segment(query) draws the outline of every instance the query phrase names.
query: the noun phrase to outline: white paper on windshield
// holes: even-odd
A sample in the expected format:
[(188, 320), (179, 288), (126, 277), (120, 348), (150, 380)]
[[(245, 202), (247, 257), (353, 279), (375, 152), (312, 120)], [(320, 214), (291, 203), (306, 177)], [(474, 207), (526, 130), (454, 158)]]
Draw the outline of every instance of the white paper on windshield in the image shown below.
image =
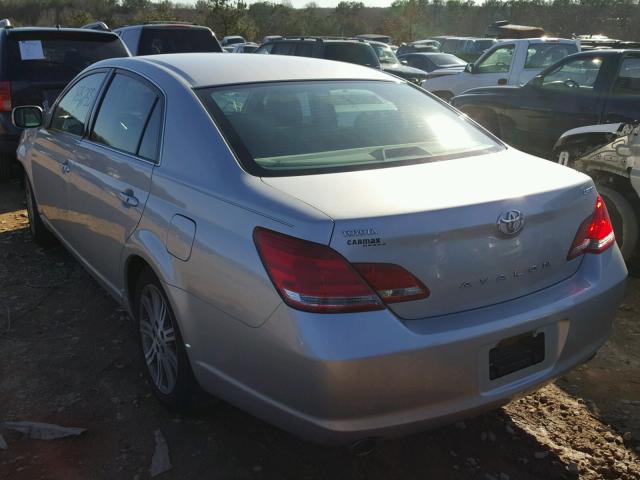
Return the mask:
[(27, 40), (23, 41), (19, 41), (19, 45), (21, 57), (22, 60), (41, 60), (45, 58), (43, 50), (42, 43), (40, 40)]

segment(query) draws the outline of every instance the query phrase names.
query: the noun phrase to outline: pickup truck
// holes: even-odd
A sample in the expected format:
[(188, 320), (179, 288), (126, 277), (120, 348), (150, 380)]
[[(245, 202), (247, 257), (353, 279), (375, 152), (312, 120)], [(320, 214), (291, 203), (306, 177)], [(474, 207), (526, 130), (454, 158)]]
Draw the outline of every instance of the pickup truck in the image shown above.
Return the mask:
[(554, 145), (561, 135), (574, 128), (598, 124), (631, 123), (640, 118), (640, 50), (593, 50), (572, 55), (551, 66), (522, 87), (480, 88), (471, 90), (453, 99), (452, 105), (468, 115), (507, 143), (525, 152), (552, 159)]
[(430, 73), (422, 84), (423, 88), (433, 93), (446, 101), (450, 101), (454, 97), (473, 88), (491, 86), (522, 85), (534, 77), (544, 69), (561, 59), (580, 50), (579, 44), (576, 40), (536, 38), (528, 39), (504, 40), (489, 49), (474, 63), (468, 64), (464, 71), (456, 73), (435, 71)]

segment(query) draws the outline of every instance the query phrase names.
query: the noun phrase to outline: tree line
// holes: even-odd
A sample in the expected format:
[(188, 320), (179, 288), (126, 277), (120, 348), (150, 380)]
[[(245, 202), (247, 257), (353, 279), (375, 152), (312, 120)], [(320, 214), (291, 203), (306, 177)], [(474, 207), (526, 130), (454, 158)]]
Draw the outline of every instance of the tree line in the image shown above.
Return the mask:
[(207, 25), (213, 29), (218, 37), (237, 33), (257, 42), (265, 35), (316, 35), (349, 36), (364, 33), (381, 33), (392, 36), (397, 43), (438, 35), (482, 36), (489, 23), (498, 20), (543, 27), (549, 34), (566, 37), (576, 34), (602, 34), (626, 40), (640, 40), (637, 27), (640, 23), (640, 0), (487, 0), (482, 4), (477, 4), (472, 0), (396, 0), (387, 8), (368, 7), (361, 1), (342, 1), (334, 8), (322, 8), (312, 1), (301, 8), (293, 8), (288, 0), (278, 2), (264, 1), (249, 4), (244, 0), (199, 0), (194, 6), (167, 1), (153, 2), (149, 0), (0, 0), (0, 17), (12, 19), (15, 25), (61, 26), (76, 27), (94, 21), (104, 21), (113, 28), (124, 25), (150, 21), (177, 20)]

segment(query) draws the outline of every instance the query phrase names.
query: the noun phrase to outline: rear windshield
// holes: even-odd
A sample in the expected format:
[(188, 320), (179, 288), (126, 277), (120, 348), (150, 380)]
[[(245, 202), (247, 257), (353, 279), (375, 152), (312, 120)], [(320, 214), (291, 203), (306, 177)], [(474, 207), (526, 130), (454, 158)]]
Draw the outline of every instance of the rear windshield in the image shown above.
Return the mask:
[(403, 83), (367, 81), (318, 81), (287, 83), (256, 84), (198, 89), (198, 94), (248, 172), (261, 176), (281, 176), (388, 167), (403, 164), (429, 162), (471, 155), (503, 148), (491, 138), (450, 109), (417, 89)]
[(8, 37), (8, 58), (9, 72), (8, 79), (18, 81), (27, 80), (31, 81), (38, 80), (54, 82), (59, 81), (69, 81), (87, 66), (104, 59), (128, 56), (128, 52), (120, 40), (116, 35), (79, 35), (74, 33), (70, 34), (66, 32), (46, 32), (42, 34), (30, 32), (26, 34), (21, 32)]
[(325, 43), (324, 58), (326, 59), (340, 61), (362, 65), (372, 67), (379, 67), (378, 57), (373, 49), (369, 44), (363, 43)]
[(222, 50), (217, 40), (209, 29), (199, 28), (185, 28), (166, 27), (162, 28), (143, 28), (140, 40), (139, 49), (139, 55), (147, 55), (177, 53), (204, 52), (221, 52)]

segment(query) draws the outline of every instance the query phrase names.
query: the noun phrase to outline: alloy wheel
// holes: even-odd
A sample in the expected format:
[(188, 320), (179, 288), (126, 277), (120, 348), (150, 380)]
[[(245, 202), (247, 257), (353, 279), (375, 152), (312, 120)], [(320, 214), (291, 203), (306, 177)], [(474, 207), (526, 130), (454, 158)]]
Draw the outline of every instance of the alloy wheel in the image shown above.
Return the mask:
[(140, 298), (140, 331), (144, 356), (151, 379), (158, 390), (165, 395), (171, 394), (176, 387), (178, 367), (178, 355), (175, 330), (171, 314), (166, 301), (159, 288), (152, 284), (148, 284), (143, 288)]

